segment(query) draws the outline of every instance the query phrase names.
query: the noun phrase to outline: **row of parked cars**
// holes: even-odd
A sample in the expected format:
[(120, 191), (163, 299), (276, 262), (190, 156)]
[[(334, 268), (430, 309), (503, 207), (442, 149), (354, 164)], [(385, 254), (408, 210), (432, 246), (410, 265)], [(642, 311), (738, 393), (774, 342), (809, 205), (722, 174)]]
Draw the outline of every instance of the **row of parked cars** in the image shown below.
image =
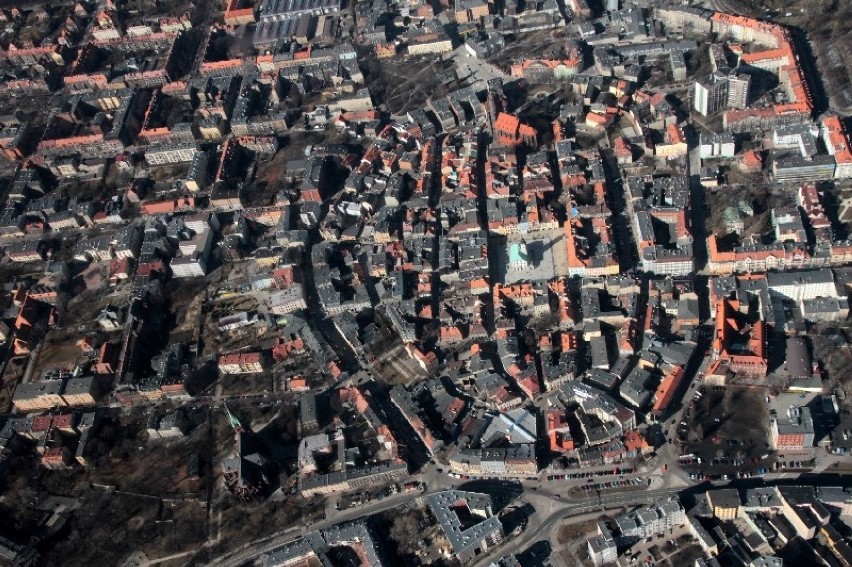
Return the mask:
[(700, 471), (697, 473), (689, 473), (689, 478), (693, 480), (704, 480), (708, 481), (723, 480), (729, 480), (733, 478), (750, 478), (767, 474), (770, 470), (760, 467), (753, 472), (751, 471), (740, 471), (729, 474), (721, 474), (707, 475)]
[(573, 491), (590, 493), (623, 487), (632, 487), (645, 486), (648, 484), (648, 480), (638, 477), (626, 479), (622, 478), (614, 480), (594, 483), (588, 483), (584, 485), (572, 488)]
[(775, 470), (782, 469), (797, 469), (808, 468), (813, 465), (813, 460), (809, 461), (792, 461), (777, 461), (774, 466)]
[(634, 468), (621, 468), (617, 467), (612, 470), (606, 469), (608, 470), (586, 472), (582, 472), (562, 474), (554, 474), (547, 477), (547, 481), (552, 481), (574, 479), (591, 478), (597, 476), (609, 476), (629, 474), (636, 472)]
[(647, 480), (636, 477), (635, 478), (625, 479), (621, 479), (592, 484), (592, 483), (584, 485), (581, 487), (583, 491), (591, 492), (613, 488), (637, 486), (647, 485)]

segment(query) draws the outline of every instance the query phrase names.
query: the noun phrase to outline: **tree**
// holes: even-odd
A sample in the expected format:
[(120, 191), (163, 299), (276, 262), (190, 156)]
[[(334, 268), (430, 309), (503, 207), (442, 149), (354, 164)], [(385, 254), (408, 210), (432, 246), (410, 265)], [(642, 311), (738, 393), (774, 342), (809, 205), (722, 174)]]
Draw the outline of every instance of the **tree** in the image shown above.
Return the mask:
[(704, 431), (702, 423), (696, 423), (691, 430), (692, 436), (694, 442), (701, 442), (704, 438)]
[(395, 517), (391, 526), (390, 535), (398, 545), (398, 554), (403, 555), (414, 553), (417, 543), (422, 540), (423, 536), (420, 530), (421, 516), (416, 510), (410, 510)]

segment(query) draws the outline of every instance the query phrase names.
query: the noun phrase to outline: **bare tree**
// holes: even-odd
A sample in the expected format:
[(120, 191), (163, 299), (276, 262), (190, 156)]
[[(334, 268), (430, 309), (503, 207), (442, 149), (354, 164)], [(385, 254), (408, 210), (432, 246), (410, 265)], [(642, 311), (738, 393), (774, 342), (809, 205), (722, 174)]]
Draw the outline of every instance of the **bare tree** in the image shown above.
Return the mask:
[(419, 525), (422, 519), (417, 511), (410, 510), (396, 516), (391, 526), (390, 533), (392, 539), (396, 541), (398, 545), (398, 550), (400, 554), (409, 554), (415, 552), (417, 543), (422, 540), (423, 535), (420, 531)]
[(702, 423), (696, 423), (691, 430), (692, 438), (694, 442), (701, 442), (704, 438), (704, 429)]

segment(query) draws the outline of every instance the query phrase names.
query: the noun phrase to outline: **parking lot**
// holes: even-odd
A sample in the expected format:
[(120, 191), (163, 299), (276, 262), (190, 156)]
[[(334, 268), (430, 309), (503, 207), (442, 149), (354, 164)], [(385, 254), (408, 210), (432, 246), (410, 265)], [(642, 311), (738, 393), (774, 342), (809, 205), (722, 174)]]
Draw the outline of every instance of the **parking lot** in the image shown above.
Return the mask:
[(693, 479), (746, 477), (756, 474), (764, 474), (770, 471), (774, 461), (769, 445), (769, 417), (763, 389), (703, 387), (694, 394), (677, 429), (677, 439), (682, 449), (681, 463)]
[(589, 471), (561, 474), (552, 474), (547, 477), (547, 481), (566, 480), (578, 479), (608, 476), (615, 476), (619, 475), (632, 474), (636, 472), (636, 470), (630, 467), (621, 467), (615, 466), (615, 467), (597, 471)]
[(572, 495), (594, 494), (600, 492), (626, 491), (643, 489), (648, 487), (650, 481), (643, 478), (634, 477), (632, 478), (623, 478), (605, 481), (591, 482), (580, 486), (572, 487), (568, 493)]

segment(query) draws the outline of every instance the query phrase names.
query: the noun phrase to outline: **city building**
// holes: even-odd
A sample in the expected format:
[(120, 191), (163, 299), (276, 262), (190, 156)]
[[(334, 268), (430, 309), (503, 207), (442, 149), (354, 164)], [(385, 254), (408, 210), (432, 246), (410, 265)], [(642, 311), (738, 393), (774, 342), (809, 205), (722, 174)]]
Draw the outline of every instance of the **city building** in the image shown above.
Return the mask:
[(248, 353), (236, 353), (219, 356), (218, 365), (219, 371), (223, 374), (237, 374), (258, 373), (263, 371), (263, 365), (262, 354), (258, 352), (250, 352)]
[(502, 524), (492, 511), (491, 498), (485, 494), (455, 490), (448, 490), (428, 495), (426, 499), (431, 511), (449, 544), (449, 554), (458, 561), (465, 562), (485, 553), (502, 542), (504, 536)]
[(730, 132), (716, 133), (712, 133), (702, 130), (699, 136), (699, 154), (702, 159), (731, 158), (735, 157), (735, 141), (733, 136)]
[(685, 524), (687, 520), (686, 512), (676, 496), (638, 509), (632, 512), (618, 516), (612, 523), (615, 535), (614, 539), (618, 545), (629, 546), (642, 539), (653, 536), (659, 533), (664, 533), (668, 530)]
[(599, 534), (589, 539), (587, 545), (587, 550), (594, 566), (599, 567), (615, 563), (618, 556), (617, 547), (611, 533), (606, 527), (599, 524)]
[(711, 116), (723, 110), (728, 106), (728, 102), (730, 86), (727, 76), (717, 73), (713, 73), (694, 83), (693, 92), (693, 109), (704, 116)]
[(738, 517), (742, 505), (739, 494), (736, 489), (718, 489), (706, 491), (707, 500), (713, 512), (713, 516), (721, 520), (732, 520)]

